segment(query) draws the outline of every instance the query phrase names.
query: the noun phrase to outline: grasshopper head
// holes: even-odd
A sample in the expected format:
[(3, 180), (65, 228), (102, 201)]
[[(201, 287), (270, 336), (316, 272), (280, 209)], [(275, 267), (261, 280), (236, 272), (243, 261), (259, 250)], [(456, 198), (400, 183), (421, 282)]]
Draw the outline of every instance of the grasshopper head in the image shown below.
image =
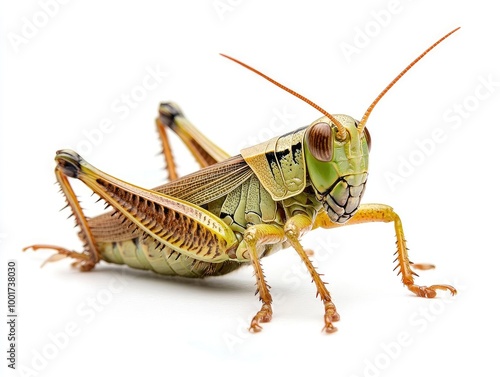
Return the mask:
[[(359, 122), (346, 115), (333, 115), (336, 124), (333, 123), (329, 117), (322, 117), (309, 126), (305, 134), (305, 157), (309, 180), (315, 192), (316, 196), (322, 203), (330, 218), (334, 222), (344, 223), (354, 214), (360, 203), (364, 190), (368, 172), (368, 158), (370, 147), (370, 136), (366, 127), (361, 130), (358, 126)], [(339, 122), (343, 128), (341, 138), (338, 126)]]

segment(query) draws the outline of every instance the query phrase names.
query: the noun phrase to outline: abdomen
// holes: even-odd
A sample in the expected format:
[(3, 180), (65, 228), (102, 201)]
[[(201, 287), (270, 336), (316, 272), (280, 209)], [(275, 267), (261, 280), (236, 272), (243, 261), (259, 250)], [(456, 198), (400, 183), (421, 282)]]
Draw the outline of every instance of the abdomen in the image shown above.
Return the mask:
[(98, 248), (102, 259), (107, 262), (118, 264), (125, 264), (135, 269), (150, 270), (163, 275), (170, 275), (199, 278), (209, 276), (223, 275), (235, 270), (244, 264), (239, 262), (227, 261), (220, 263), (212, 263), (200, 261), (185, 255), (183, 255), (167, 247), (157, 246), (158, 244), (152, 240), (142, 240), (139, 238), (133, 238), (135, 239), (116, 242), (102, 242), (98, 243)]

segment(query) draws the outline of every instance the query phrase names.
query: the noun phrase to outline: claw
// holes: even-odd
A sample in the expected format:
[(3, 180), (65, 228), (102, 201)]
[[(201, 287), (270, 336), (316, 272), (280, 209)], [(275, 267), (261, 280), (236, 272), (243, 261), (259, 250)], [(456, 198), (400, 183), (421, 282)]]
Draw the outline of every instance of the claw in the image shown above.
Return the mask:
[(35, 244), (23, 248), (22, 251), (26, 251), (30, 249), (34, 251), (41, 249), (47, 249), (56, 251), (57, 253), (48, 258), (41, 266), (42, 268), (46, 264), (51, 262), (55, 262), (65, 258), (71, 258), (76, 259), (72, 264), (72, 266), (77, 267), (82, 271), (89, 271), (94, 268), (95, 262), (91, 261), (89, 256), (86, 254), (73, 251), (55, 245)]
[(272, 318), (272, 310), (271, 306), (267, 304), (263, 304), (261, 310), (257, 312), (257, 313), (253, 318), (250, 326), (249, 331), (254, 332), (256, 333), (261, 331), (262, 327), (258, 323), (269, 322)]
[(457, 290), (453, 287), (449, 285), (433, 285), (428, 287), (424, 286), (413, 285), (409, 285), (408, 288), (411, 291), (419, 297), (432, 298), (436, 297), (437, 293), (436, 290), (440, 290), (449, 291), (453, 297), (456, 293), (457, 295)]
[(434, 291), (437, 289), (447, 291), (449, 291), (451, 294), (453, 296), (457, 294), (457, 290), (452, 286), (448, 285), (433, 285), (429, 287), (429, 289), (433, 289)]
[(333, 324), (333, 322), (336, 322), (340, 320), (340, 316), (336, 310), (335, 305), (331, 302), (326, 302), (325, 305), (325, 312), (324, 319), (325, 325), (322, 330), (326, 332), (327, 333), (333, 333), (337, 331), (337, 329)]
[(328, 334), (330, 334), (336, 332), (338, 329), (332, 324), (330, 319), (328, 319), (326, 313), (325, 316), (325, 324), (322, 330)]

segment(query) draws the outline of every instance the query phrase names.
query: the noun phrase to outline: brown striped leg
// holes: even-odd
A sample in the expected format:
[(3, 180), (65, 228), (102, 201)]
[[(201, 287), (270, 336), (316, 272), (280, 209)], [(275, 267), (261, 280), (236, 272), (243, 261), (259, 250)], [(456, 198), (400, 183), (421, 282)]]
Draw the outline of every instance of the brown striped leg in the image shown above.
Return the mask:
[(39, 249), (52, 249), (58, 253), (49, 258), (44, 264), (48, 262), (53, 262), (63, 258), (68, 257), (76, 259), (73, 265), (78, 267), (83, 271), (90, 271), (100, 259), (95, 240), (79, 202), (64, 170), (63, 162), (59, 162), (55, 170), (55, 175), (68, 204), (75, 218), (76, 223), (81, 229), (81, 235), (85, 248), (84, 252), (80, 253), (56, 246), (41, 244), (37, 244), (26, 247), (23, 250), (31, 249), (35, 251)]
[(178, 105), (171, 103), (161, 103), (159, 109), (159, 115), (156, 121), (157, 130), (159, 134), (168, 174), (168, 179), (171, 181), (178, 178), (173, 155), (170, 145), (167, 133), (167, 128), (176, 133), (197, 161), (201, 168), (215, 164), (230, 157), (230, 155), (225, 152), (212, 142), (191, 123), (186, 119)]
[(176, 167), (174, 158), (167, 133), (164, 125), (158, 117), (156, 120), (156, 125), (157, 131), (159, 135), (166, 166), (167, 173), (167, 177), (168, 181), (172, 181), (176, 180), (179, 176)]

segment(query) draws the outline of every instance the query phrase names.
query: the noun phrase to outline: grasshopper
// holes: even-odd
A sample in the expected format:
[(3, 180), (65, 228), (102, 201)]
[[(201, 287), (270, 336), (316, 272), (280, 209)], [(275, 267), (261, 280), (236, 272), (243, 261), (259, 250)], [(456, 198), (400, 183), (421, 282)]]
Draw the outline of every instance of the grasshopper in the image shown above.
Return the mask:
[[(459, 28), (438, 40), (413, 61), (379, 94), (359, 121), (347, 115), (332, 115), (311, 101), (246, 64), (228, 56), (223, 56), (249, 69), (317, 109), (324, 115), (307, 126), (257, 145), (241, 150), (240, 154), (232, 157), (208, 139), (187, 120), (178, 106), (172, 103), (161, 103), (156, 121), (170, 182), (150, 190), (120, 180), (97, 169), (72, 150), (57, 150), (55, 176), (80, 229), (79, 235), (84, 245), (82, 253), (53, 245), (35, 244), (24, 249), (52, 249), (58, 252), (46, 261), (50, 262), (69, 257), (82, 271), (89, 271), (101, 260), (167, 275), (198, 278), (223, 275), (249, 264), (254, 269), (258, 294), (262, 305), (251, 321), (249, 331), (261, 331), (261, 323), (270, 321), (272, 316), (272, 297), (261, 266), (261, 259), (287, 247), (295, 249), (311, 275), (324, 306), (324, 329), (328, 334), (337, 330), (334, 324), (340, 317), (324, 282), (299, 241), (304, 234), (317, 228), (331, 228), (370, 222), (392, 222), (396, 233), (396, 263), (404, 285), (417, 296), (433, 298), (440, 289), (456, 295), (455, 287), (443, 284), (423, 286), (415, 285), (413, 269), (426, 269), (435, 267), (428, 264), (413, 264), (409, 259), (400, 216), (386, 204), (360, 204), (368, 174), (368, 159), (371, 140), (365, 124), (374, 107), (390, 88), (425, 55)], [(90, 219), (85, 216), (68, 178), (79, 178), (114, 210)], [(182, 177), (178, 176), (167, 130), (175, 131), (202, 168), (198, 171)]]

